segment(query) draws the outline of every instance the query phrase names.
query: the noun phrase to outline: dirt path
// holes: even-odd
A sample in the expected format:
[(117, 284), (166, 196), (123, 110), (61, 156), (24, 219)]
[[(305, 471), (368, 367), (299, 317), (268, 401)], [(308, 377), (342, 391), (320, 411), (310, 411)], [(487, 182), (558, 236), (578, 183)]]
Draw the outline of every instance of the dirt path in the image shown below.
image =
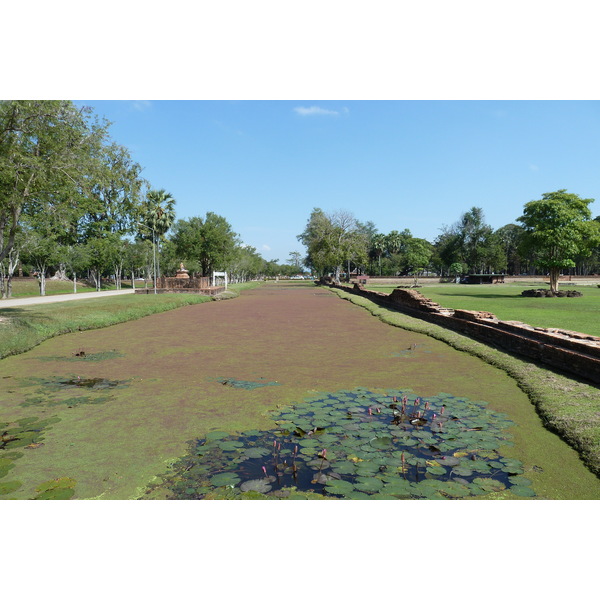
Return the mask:
[[(529, 400), (506, 374), (438, 341), (383, 324), (361, 308), (342, 300), (326, 289), (278, 282), (247, 291), (237, 299), (190, 306), (103, 329), (67, 335), (46, 342), (26, 354), (3, 360), (0, 387), (3, 422), (24, 418), (59, 418), (44, 433), (43, 445), (23, 451), (7, 478), (23, 483), (19, 489), (3, 498), (32, 498), (39, 483), (66, 476), (76, 481), (76, 498), (136, 498), (150, 481), (186, 452), (187, 442), (215, 429), (232, 432), (273, 427), (265, 412), (278, 406), (298, 403), (316, 392), (334, 392), (361, 386), (371, 389), (410, 388), (423, 397), (443, 392), (489, 402), (492, 409), (505, 412), (519, 425), (515, 430), (515, 449), (508, 450), (533, 469), (540, 495), (550, 497), (600, 498), (599, 481), (579, 464), (576, 453), (541, 427)], [(69, 394), (51, 388), (56, 378), (104, 379), (127, 384), (100, 392), (77, 390), (80, 400), (71, 407), (63, 399)], [(226, 379), (271, 384), (253, 389), (240, 389), (223, 383)], [(570, 466), (566, 483), (564, 476), (565, 464)], [(74, 356), (83, 351), (86, 358)]]

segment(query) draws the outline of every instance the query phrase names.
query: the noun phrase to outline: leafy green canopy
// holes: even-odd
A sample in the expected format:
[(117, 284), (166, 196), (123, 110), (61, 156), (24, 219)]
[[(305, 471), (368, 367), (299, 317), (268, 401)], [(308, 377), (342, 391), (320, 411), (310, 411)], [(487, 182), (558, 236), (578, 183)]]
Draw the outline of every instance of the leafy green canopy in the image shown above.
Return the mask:
[(523, 226), (525, 230), (522, 247), (524, 251), (534, 251), (537, 264), (549, 271), (551, 288), (554, 292), (558, 287), (558, 278), (561, 270), (575, 266), (574, 259), (580, 256), (588, 256), (594, 247), (600, 244), (600, 224), (592, 219), (592, 214), (589, 205), (595, 200), (581, 198), (575, 194), (567, 193), (564, 188), (555, 192), (543, 194), (542, 199), (530, 202), (525, 205), (523, 215), (517, 219)]
[(195, 264), (204, 276), (209, 276), (213, 270), (222, 270), (237, 256), (238, 238), (225, 218), (212, 212), (207, 212), (205, 218), (194, 217), (184, 220), (180, 220), (176, 223), (171, 240), (180, 259)]
[(319, 275), (324, 275), (331, 271), (335, 272), (336, 280), (339, 280), (339, 276), (343, 263), (348, 262), (359, 264), (367, 262), (367, 251), (368, 239), (364, 229), (351, 213), (342, 210), (332, 214), (326, 214), (321, 208), (314, 208), (303, 233), (296, 237), (307, 249), (306, 266), (315, 270)]

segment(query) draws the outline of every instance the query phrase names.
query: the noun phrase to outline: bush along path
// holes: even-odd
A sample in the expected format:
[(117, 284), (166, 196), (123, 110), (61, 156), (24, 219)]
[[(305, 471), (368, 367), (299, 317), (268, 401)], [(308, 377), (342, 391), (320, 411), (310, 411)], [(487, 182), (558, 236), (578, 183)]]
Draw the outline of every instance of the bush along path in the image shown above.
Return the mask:
[(600, 481), (582, 463), (577, 453), (543, 425), (528, 397), (505, 372), (429, 336), (388, 325), (330, 291), (305, 285), (277, 282), (249, 290), (233, 301), (198, 304), (93, 331), (82, 331), (46, 341), (25, 354), (4, 359), (1, 392), (0, 498), (126, 499), (295, 498), (335, 499), (374, 498), (540, 498), (585, 499), (600, 498)]

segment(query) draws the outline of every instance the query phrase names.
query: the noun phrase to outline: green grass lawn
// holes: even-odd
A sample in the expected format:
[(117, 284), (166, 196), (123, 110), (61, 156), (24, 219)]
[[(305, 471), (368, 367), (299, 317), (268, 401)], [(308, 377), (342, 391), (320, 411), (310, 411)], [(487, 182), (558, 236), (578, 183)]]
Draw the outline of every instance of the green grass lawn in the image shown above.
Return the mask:
[[(19, 298), (39, 296), (39, 283), (35, 280), (27, 278), (20, 279), (15, 277), (12, 282), (12, 298)], [(69, 281), (61, 281), (46, 279), (46, 295), (67, 294), (73, 293), (73, 283)], [(90, 292), (96, 291), (95, 286), (88, 284), (83, 280), (77, 282), (77, 293)], [(102, 290), (114, 290), (117, 286), (103, 284)], [(131, 282), (122, 282), (122, 289), (131, 289)], [(136, 281), (136, 288), (144, 288), (143, 281)]]
[[(584, 294), (582, 298), (528, 298), (521, 296), (521, 291), (537, 287), (531, 284), (507, 283), (505, 284), (482, 285), (447, 284), (425, 286), (418, 289), (423, 295), (447, 308), (473, 310), (484, 310), (495, 314), (499, 319), (520, 321), (533, 326), (552, 327), (581, 332), (600, 337), (600, 288), (593, 286), (562, 286), (558, 289), (576, 289)], [(389, 286), (368, 285), (368, 289), (388, 293), (396, 288)]]

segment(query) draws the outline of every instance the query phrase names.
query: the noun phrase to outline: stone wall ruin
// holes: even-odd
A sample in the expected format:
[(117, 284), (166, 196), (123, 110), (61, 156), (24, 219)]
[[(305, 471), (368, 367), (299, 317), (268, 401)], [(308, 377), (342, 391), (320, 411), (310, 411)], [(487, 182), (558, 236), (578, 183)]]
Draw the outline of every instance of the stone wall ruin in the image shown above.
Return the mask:
[(368, 290), (358, 283), (350, 286), (322, 280), (319, 283), (367, 298), (375, 303), (433, 323), (465, 335), (482, 342), (550, 366), (554, 368), (596, 383), (600, 383), (600, 338), (582, 333), (559, 329), (534, 327), (518, 321), (501, 321), (493, 314), (486, 311), (473, 311), (448, 309), (428, 299), (416, 290), (397, 288), (390, 294)]

